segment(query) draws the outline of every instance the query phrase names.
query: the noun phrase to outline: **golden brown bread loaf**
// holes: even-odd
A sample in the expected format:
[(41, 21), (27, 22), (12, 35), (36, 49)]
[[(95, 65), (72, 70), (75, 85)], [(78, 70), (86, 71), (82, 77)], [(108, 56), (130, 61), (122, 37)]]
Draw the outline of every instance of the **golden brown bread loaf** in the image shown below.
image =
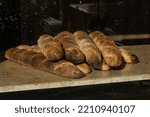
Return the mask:
[(57, 62), (53, 62), (47, 58), (42, 54), (41, 53), (37, 53), (30, 51), (29, 51), (22, 49), (15, 48), (11, 48), (6, 51), (5, 56), (6, 58), (18, 63), (31, 67), (42, 70), (58, 75), (70, 78), (80, 78), (85, 76), (86, 75), (73, 64), (72, 63), (65, 60), (61, 60)]
[(122, 63), (122, 58), (121, 51), (118, 49), (113, 40), (112, 40), (107, 36), (106, 36), (102, 33), (99, 31), (95, 31), (89, 34), (91, 35), (89, 35), (91, 38), (95, 43), (102, 53), (103, 57), (108, 65), (112, 67), (117, 67), (121, 65)]
[(85, 59), (85, 56), (84, 55), (79, 48), (79, 47), (73, 38), (74, 38), (72, 34), (73, 33), (71, 33), (67, 31), (64, 31), (55, 36), (55, 39), (63, 45), (63, 47), (65, 54), (66, 59), (75, 64), (83, 63)]
[(92, 72), (92, 70), (90, 66), (86, 63), (83, 63), (76, 65), (84, 74), (88, 74)]
[(38, 53), (42, 53), (42, 52), (38, 45), (31, 45), (33, 46), (25, 45), (20, 45), (16, 47), (19, 49), (23, 49), (28, 51), (32, 51)]
[(125, 49), (121, 47), (119, 47), (120, 50), (125, 62), (128, 63), (138, 63), (139, 61), (137, 56), (131, 53)]
[(53, 37), (49, 35), (43, 35), (39, 37), (38, 41), (38, 45), (41, 49), (41, 50), (46, 57), (50, 59), (49, 60), (53, 61), (57, 61), (63, 58), (64, 54), (64, 52), (62, 46), (59, 42), (55, 41)]
[(99, 70), (101, 69), (102, 62), (101, 53), (99, 49), (98, 49), (94, 43), (90, 38), (86, 32), (82, 31), (77, 31), (73, 33), (73, 34), (75, 38), (74, 38), (78, 45), (80, 49), (84, 54), (87, 62), (92, 68)]

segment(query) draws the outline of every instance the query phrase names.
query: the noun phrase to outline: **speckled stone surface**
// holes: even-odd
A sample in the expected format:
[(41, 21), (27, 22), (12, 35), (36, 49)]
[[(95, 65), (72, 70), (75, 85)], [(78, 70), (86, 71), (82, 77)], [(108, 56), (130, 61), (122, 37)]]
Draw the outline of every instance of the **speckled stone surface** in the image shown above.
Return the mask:
[(26, 90), (43, 89), (54, 88), (65, 87), (89, 85), (99, 84), (110, 83), (125, 82), (132, 81), (145, 80), (149, 80), (150, 78), (150, 54), (149, 56), (150, 49), (150, 45), (140, 45), (136, 46), (125, 46), (126, 49), (135, 54), (139, 57), (140, 63), (134, 64), (127, 64), (124, 68), (120, 70), (102, 71), (96, 71), (94, 70), (91, 74), (87, 75), (87, 77), (79, 79), (72, 79), (66, 78), (48, 73), (43, 71), (33, 69), (7, 60), (3, 62), (0, 63), (0, 92), (4, 92), (21, 91)]

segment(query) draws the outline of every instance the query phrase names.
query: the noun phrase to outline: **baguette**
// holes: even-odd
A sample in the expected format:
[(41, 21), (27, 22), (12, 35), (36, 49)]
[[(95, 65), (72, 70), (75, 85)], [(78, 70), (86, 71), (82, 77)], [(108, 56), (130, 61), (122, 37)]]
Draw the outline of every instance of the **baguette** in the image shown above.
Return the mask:
[(72, 33), (71, 33), (67, 31), (64, 31), (60, 33), (56, 36), (55, 35), (55, 39), (63, 45), (63, 47), (65, 54), (66, 59), (75, 64), (83, 63), (85, 59), (84, 55), (79, 48), (77, 44), (73, 38), (73, 37)]
[(93, 31), (95, 32), (90, 33), (90, 35), (89, 35), (91, 38), (95, 43), (102, 53), (104, 59), (109, 66), (113, 67), (117, 67), (121, 65), (122, 63), (123, 58), (122, 57), (121, 52), (115, 44), (113, 40), (112, 40), (107, 36), (106, 36), (102, 33), (98, 31)]
[(28, 51), (32, 51), (38, 53), (42, 53), (42, 52), (38, 45), (31, 45), (33, 46), (25, 45), (20, 45), (16, 47), (19, 49), (23, 49)]
[(8, 49), (5, 54), (5, 57), (8, 59), (21, 64), (24, 65), (37, 69), (43, 70), (51, 73), (65, 77), (72, 78), (80, 78), (85, 76), (86, 75), (73, 64), (72, 63), (65, 60), (61, 60), (57, 62), (53, 62), (47, 58), (42, 54), (41, 53), (37, 53), (30, 51), (29, 51), (22, 49), (14, 48), (10, 48), (12, 49)]
[(76, 65), (84, 74), (88, 74), (92, 72), (92, 70), (90, 66), (86, 63), (83, 63)]
[(41, 50), (46, 57), (50, 59), (49, 60), (53, 61), (57, 61), (63, 58), (64, 54), (62, 46), (59, 42), (55, 41), (53, 37), (49, 35), (43, 35), (39, 37), (38, 41), (38, 45), (41, 49)]
[(98, 49), (94, 43), (90, 38), (86, 32), (82, 31), (77, 31), (73, 33), (73, 34), (75, 38), (74, 38), (78, 45), (80, 49), (84, 54), (87, 62), (92, 68), (99, 70), (101, 69), (102, 62), (101, 53), (99, 49)]
[(121, 47), (119, 47), (120, 50), (125, 62), (128, 63), (138, 63), (139, 61), (137, 56), (131, 53), (125, 49)]

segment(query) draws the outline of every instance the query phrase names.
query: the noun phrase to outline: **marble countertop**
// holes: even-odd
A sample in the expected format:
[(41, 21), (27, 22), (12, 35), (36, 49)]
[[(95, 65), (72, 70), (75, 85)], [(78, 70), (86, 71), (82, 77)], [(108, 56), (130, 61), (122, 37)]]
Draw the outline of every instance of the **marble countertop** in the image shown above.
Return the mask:
[(47, 72), (33, 69), (13, 62), (8, 60), (6, 60), (0, 63), (0, 92), (7, 92), (20, 91), (29, 90), (42, 89), (59, 88), (64, 87), (79, 86), (90, 85), (99, 84), (110, 83), (127, 82), (143, 80), (150, 80), (150, 45), (138, 45), (134, 46), (125, 46), (126, 49), (135, 54), (139, 57), (140, 63), (134, 64), (127, 64), (124, 68), (120, 70), (102, 71), (95, 71), (95, 70), (86, 77), (79, 79), (72, 79), (66, 78), (52, 74), (51, 74)]

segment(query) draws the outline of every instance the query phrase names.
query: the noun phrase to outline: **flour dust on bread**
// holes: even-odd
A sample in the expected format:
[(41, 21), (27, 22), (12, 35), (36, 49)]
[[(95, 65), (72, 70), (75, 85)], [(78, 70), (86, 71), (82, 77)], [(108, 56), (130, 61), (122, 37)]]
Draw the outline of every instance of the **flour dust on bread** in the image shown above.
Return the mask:
[(102, 55), (105, 61), (109, 66), (113, 67), (117, 67), (121, 65), (123, 61), (122, 61), (123, 59), (121, 53), (121, 52), (115, 44), (114, 41), (107, 36), (102, 33), (99, 31), (95, 31), (89, 34), (89, 35), (91, 38), (95, 43), (102, 53)]
[(63, 45), (63, 47), (65, 54), (65, 58), (69, 61), (75, 64), (83, 63), (85, 59), (85, 57), (81, 50), (80, 51), (79, 47), (74, 39), (73, 40), (74, 36), (72, 35), (73, 34), (67, 31), (64, 31), (55, 36), (55, 39)]
[(55, 40), (54, 39), (52, 36), (48, 35), (45, 34), (45, 35), (40, 36), (38, 40), (38, 45), (41, 49), (41, 50), (46, 57), (50, 59), (49, 60), (53, 61), (57, 61), (63, 58), (64, 56), (64, 52), (61, 44)]
[(99, 49), (98, 49), (94, 43), (90, 38), (86, 32), (82, 31), (77, 31), (73, 33), (73, 34), (75, 38), (74, 38), (78, 45), (80, 49), (84, 54), (86, 59), (86, 62), (93, 68), (99, 70), (101, 69), (102, 61), (101, 53)]
[(29, 51), (22, 49), (14, 48), (10, 48), (12, 49), (8, 49), (5, 54), (5, 57), (8, 59), (21, 64), (24, 65), (37, 69), (43, 70), (51, 73), (65, 77), (72, 78), (81, 78), (85, 76), (85, 74), (80, 70), (72, 63), (68, 61), (64, 60), (60, 60), (56, 62), (52, 62), (50, 59), (46, 58), (43, 54), (39, 53), (34, 53), (36, 52)]

